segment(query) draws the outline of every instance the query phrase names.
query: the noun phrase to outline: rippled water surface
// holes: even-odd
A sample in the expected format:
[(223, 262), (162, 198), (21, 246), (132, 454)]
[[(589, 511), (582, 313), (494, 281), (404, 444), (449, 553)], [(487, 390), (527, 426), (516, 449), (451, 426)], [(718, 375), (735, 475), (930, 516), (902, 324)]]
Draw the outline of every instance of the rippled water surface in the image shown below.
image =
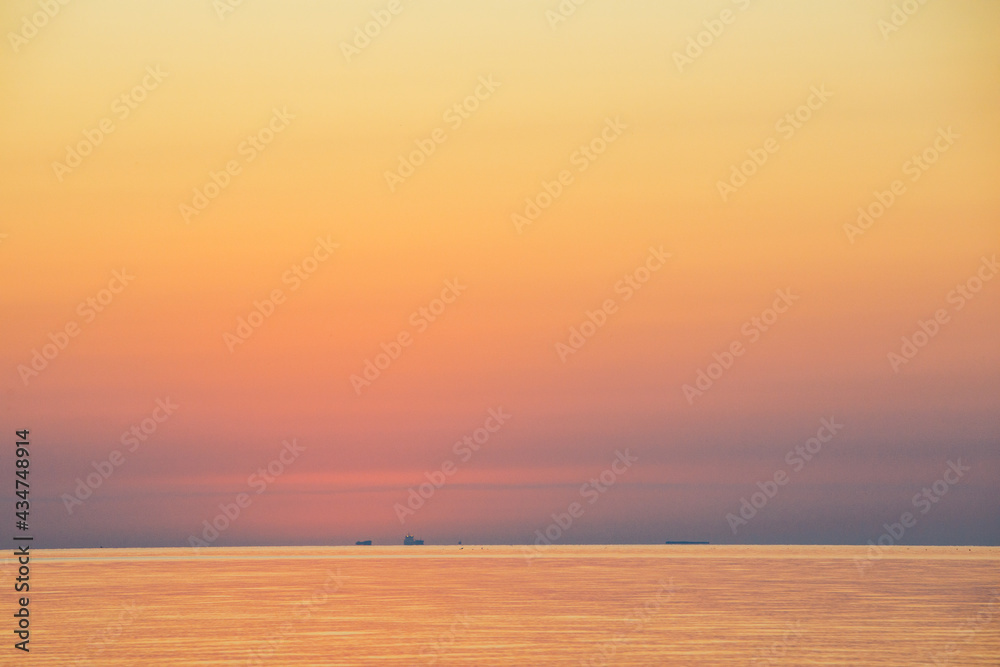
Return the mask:
[(196, 556), (188, 549), (49, 550), (33, 552), (31, 578), (31, 653), (27, 661), (8, 645), (0, 664), (93, 665), (692, 665), (1000, 665), (1000, 548), (897, 547), (870, 561), (862, 547), (662, 546), (556, 546), (528, 559), (522, 547), (475, 546), (244, 548), (205, 549)]

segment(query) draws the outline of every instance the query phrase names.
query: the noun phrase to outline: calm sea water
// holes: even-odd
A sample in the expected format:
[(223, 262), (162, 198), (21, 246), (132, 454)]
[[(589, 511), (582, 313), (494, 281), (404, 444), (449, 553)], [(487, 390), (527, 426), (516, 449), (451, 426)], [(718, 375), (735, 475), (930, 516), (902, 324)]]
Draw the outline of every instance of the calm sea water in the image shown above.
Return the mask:
[(964, 665), (1000, 665), (1000, 549), (896, 547), (869, 561), (863, 547), (556, 546), (529, 560), (520, 547), (444, 547), (208, 548), (195, 557), (189, 549), (47, 550), (33, 553), (31, 577), (31, 651), (29, 659), (8, 645), (0, 653), (0, 663), (14, 665), (531, 665)]

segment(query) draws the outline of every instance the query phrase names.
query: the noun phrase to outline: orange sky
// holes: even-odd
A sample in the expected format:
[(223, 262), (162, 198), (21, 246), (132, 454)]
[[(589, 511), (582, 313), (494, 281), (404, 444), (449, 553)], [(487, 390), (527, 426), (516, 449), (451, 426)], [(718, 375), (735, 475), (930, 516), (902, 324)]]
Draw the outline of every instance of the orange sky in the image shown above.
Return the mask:
[[(395, 542), (408, 530), (434, 541), (526, 542), (627, 448), (639, 459), (561, 538), (563, 542), (681, 540), (867, 542), (958, 456), (974, 469), (912, 534), (915, 541), (1000, 543), (1000, 525), (986, 500), (1000, 479), (997, 457), (999, 281), (987, 279), (968, 298), (1000, 249), (997, 187), (1000, 6), (985, 0), (926, 4), (903, 22), (891, 2), (588, 2), (560, 22), (557, 2), (247, 2), (221, 15), (209, 0), (70, 3), (48, 18), (35, 2), (17, 0), (0, 9), (7, 44), (0, 52), (0, 144), (3, 424), (32, 430), (38, 531), (50, 546), (186, 545), (293, 438), (305, 449), (217, 539), (216, 544)], [(734, 535), (724, 519), (831, 415), (846, 426), (749, 526)], [(450, 460), (457, 470), (404, 524), (394, 507)], [(500, 407), (512, 416), (465, 462), (452, 449)], [(167, 397), (178, 405), (133, 452), (120, 439)], [(65, 499), (117, 449), (124, 461), (79, 505)], [(890, 358), (940, 309), (947, 319), (906, 364)], [(728, 370), (709, 367), (736, 343), (743, 346)], [(603, 323), (589, 337), (573, 338), (589, 314)], [(864, 230), (857, 209), (876, 211), (893, 200)], [(708, 371), (723, 370), (706, 390), (696, 383)], [(396, 359), (379, 355), (402, 339)]]

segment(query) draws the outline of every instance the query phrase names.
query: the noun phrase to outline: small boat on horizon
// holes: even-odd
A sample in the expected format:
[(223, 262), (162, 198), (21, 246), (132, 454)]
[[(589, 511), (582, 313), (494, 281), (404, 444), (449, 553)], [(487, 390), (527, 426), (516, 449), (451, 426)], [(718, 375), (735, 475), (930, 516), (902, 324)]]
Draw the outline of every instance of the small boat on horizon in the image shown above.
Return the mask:
[(424, 545), (424, 539), (415, 539), (411, 534), (407, 534), (404, 538), (403, 545)]
[(372, 544), (372, 540), (364, 540), (362, 541), (356, 541), (355, 545), (362, 546), (371, 546)]

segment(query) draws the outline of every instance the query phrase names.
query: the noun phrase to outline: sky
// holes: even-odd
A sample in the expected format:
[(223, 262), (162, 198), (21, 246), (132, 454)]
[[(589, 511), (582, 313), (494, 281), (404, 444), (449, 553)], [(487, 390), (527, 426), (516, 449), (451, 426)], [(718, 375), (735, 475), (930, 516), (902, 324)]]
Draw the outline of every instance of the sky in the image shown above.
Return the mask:
[(805, 543), (1000, 544), (998, 429), (1000, 418), (998, 231), (1000, 4), (984, 0), (925, 3), (730, 0), (663, 2), (392, 1), (327, 3), (304, 0), (44, 3), (13, 0), (2, 4), (0, 143), (1, 422), (11, 446), (0, 467), (10, 478), (16, 429), (30, 429), (31, 530), (45, 547), (400, 543), (407, 532), (432, 543)]

